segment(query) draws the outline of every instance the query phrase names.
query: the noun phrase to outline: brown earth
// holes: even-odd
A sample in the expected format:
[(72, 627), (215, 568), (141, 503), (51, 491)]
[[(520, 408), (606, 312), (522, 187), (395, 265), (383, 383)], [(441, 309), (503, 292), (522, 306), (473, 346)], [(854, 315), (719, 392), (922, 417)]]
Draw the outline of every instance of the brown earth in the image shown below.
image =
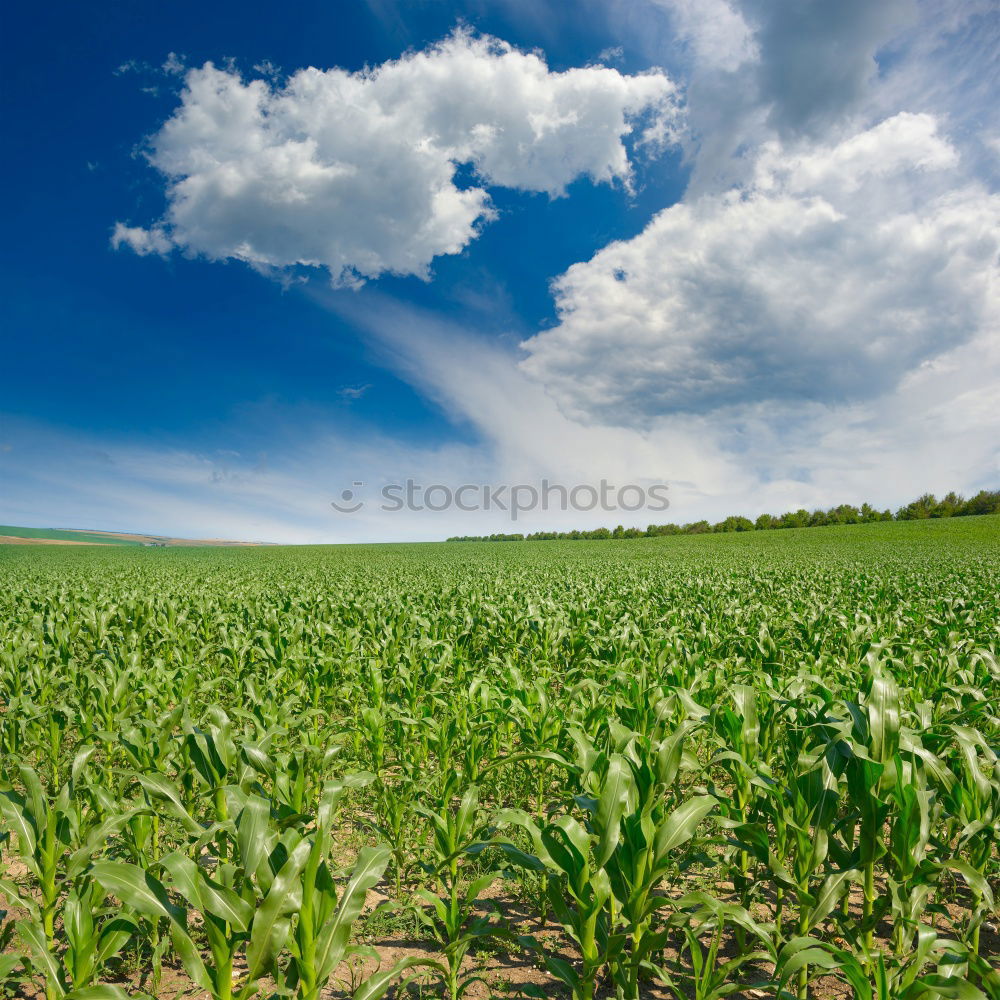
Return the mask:
[(18, 536), (12, 536), (0, 535), (0, 544), (19, 545), (69, 545), (73, 546), (82, 545), (94, 545), (107, 546), (113, 544), (109, 542), (94, 542), (56, 539), (26, 538)]

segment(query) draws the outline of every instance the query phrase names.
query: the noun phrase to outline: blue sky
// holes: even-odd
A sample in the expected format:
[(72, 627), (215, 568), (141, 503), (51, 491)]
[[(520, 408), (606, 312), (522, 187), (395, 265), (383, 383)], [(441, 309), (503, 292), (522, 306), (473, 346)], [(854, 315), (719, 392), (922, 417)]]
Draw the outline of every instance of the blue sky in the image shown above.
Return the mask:
[[(372, 3), (59, 5), (9, 13), (4, 43), (7, 212), (3, 276), (3, 395), (0, 399), (0, 522), (304, 542), (422, 538), (511, 528), (503, 513), (381, 513), (372, 498), (383, 483), (667, 482), (675, 521), (868, 499), (891, 506), (925, 490), (994, 488), (1000, 478), (997, 308), (998, 12), (992, 3), (855, 2), (766, 4), (748, 0), (591, 0), (581, 3)], [(526, 530), (657, 518), (548, 511), (522, 517)], [(367, 506), (357, 515), (338, 515), (328, 501), (356, 481)]]

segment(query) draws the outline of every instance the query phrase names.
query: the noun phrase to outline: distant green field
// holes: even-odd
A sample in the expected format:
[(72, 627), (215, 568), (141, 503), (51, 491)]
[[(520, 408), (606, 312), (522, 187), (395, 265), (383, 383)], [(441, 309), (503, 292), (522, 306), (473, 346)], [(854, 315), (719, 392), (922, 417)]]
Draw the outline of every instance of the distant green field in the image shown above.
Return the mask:
[[(351, 978), (349, 941), (376, 951), (389, 978), (403, 941), (422, 997), (455, 1000), (518, 995), (563, 1000), (718, 1000), (724, 996), (873, 1000), (995, 1000), (1000, 979), (1000, 715), (1000, 514), (959, 518), (622, 540), (147, 549), (141, 554), (90, 546), (0, 545), (0, 895), (21, 908), (0, 971), (22, 968), (18, 997), (147, 997), (163, 962), (176, 990), (227, 1000), (263, 995), (319, 1000), (329, 977)], [(65, 926), (91, 949), (70, 994)], [(366, 892), (377, 887), (393, 908), (365, 909)]]
[(48, 529), (0, 525), (0, 536), (59, 541), (69, 541), (137, 547), (142, 545), (140, 541), (118, 538), (83, 530)]

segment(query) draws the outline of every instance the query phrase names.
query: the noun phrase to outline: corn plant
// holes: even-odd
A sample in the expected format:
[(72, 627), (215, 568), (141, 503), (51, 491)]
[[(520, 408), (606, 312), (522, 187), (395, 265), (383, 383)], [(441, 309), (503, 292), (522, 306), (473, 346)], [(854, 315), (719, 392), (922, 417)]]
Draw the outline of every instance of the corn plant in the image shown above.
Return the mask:
[(586, 826), (567, 814), (542, 827), (525, 812), (504, 811), (499, 820), (522, 828), (531, 840), (533, 854), (527, 854), (508, 842), (502, 846), (515, 863), (537, 870), (543, 867), (558, 878), (550, 883), (550, 902), (559, 923), (580, 950), (582, 962), (578, 970), (554, 956), (545, 956), (546, 967), (572, 989), (574, 1000), (592, 1000), (599, 977), (606, 969), (624, 998), (637, 1000), (642, 976), (657, 972), (650, 958), (665, 946), (666, 934), (653, 931), (652, 920), (665, 900), (654, 893), (674, 863), (673, 852), (692, 838), (700, 822), (717, 806), (717, 799), (708, 795), (692, 797), (668, 814), (661, 806), (663, 786), (672, 780), (678, 765), (679, 739), (662, 744), (652, 764), (631, 766), (623, 756), (613, 753), (591, 796), (578, 796), (577, 801), (587, 814)]
[(442, 975), (448, 1000), (459, 1000), (473, 983), (481, 977), (463, 975), (462, 964), (470, 949), (478, 940), (497, 934), (497, 929), (488, 918), (474, 916), (474, 906), (479, 897), (500, 875), (494, 871), (467, 877), (470, 856), (480, 850), (487, 835), (487, 825), (479, 809), (479, 788), (471, 784), (463, 793), (456, 809), (445, 807), (436, 810), (420, 804), (416, 809), (430, 824), (432, 831), (430, 859), (422, 865), (435, 891), (419, 889), (417, 895), (429, 907), (418, 909), (418, 916), (440, 945), (444, 959)]
[(776, 971), (779, 988), (807, 968), (811, 978), (835, 974), (843, 978), (851, 989), (855, 1000), (935, 1000), (953, 997), (959, 1000), (992, 1000), (1000, 994), (1000, 974), (973, 956), (964, 953), (958, 943), (940, 940), (931, 928), (923, 927), (919, 933), (915, 950), (902, 960), (890, 961), (880, 953), (870, 971), (855, 955), (828, 942), (806, 937), (791, 939), (777, 956)]
[[(338, 894), (331, 859), (334, 844), (332, 828), (333, 811), (341, 790), (328, 787), (318, 813), (314, 832), (302, 838), (309, 849), (293, 892), (297, 902), (292, 912), (287, 944), (289, 959), (285, 966), (272, 959), (271, 971), (284, 988), (293, 991), (300, 1000), (318, 1000), (338, 965), (352, 953), (350, 938), (352, 929), (364, 906), (367, 892), (380, 881), (391, 857), (389, 849), (383, 845), (362, 849), (342, 891)], [(378, 1000), (388, 989), (395, 978), (405, 970), (428, 963), (418, 959), (403, 959), (387, 970), (380, 970), (366, 981), (363, 996), (367, 1000)], [(294, 857), (299, 849), (298, 844), (291, 850)]]
[[(696, 1000), (718, 1000), (742, 988), (742, 984), (732, 977), (746, 965), (756, 961), (771, 962), (775, 956), (768, 928), (759, 924), (743, 907), (724, 903), (701, 891), (683, 896), (677, 903), (677, 910), (667, 922), (668, 930), (683, 935), (683, 944), (679, 949), (675, 968), (656, 967), (657, 977), (677, 1000), (692, 997)], [(728, 933), (742, 932), (742, 940), (756, 941), (756, 949), (741, 947), (735, 957), (723, 960), (720, 953)], [(771, 985), (766, 979), (759, 986)]]
[[(581, 824), (571, 816), (562, 816), (540, 828), (526, 812), (506, 811), (499, 815), (499, 822), (513, 824), (524, 829), (530, 837), (533, 853), (525, 853), (509, 842), (500, 845), (516, 865), (535, 871), (546, 869), (554, 878), (547, 883), (550, 906), (562, 929), (579, 951), (580, 961), (577, 967), (557, 956), (543, 952), (543, 960), (547, 970), (570, 989), (574, 1000), (592, 1000), (602, 971), (620, 954), (625, 945), (626, 934), (613, 931), (610, 919), (611, 882), (607, 872), (592, 865), (591, 856), (595, 843)], [(538, 944), (527, 936), (524, 941), (537, 950)]]
[(414, 850), (417, 845), (414, 835), (414, 825), (417, 819), (417, 781), (406, 776), (393, 780), (383, 776), (374, 782), (375, 814), (370, 824), (372, 828), (387, 845), (391, 851), (394, 893), (397, 900), (401, 898), (403, 885), (415, 863)]
[[(93, 748), (80, 750), (74, 762), (70, 778), (54, 795), (46, 792), (36, 771), (26, 764), (17, 769), (25, 792), (0, 787), (0, 814), (14, 837), (17, 855), (31, 878), (26, 890), (7, 879), (0, 879), (0, 891), (10, 903), (27, 913), (15, 926), (32, 962), (45, 979), (46, 1000), (52, 1000), (80, 990), (96, 988), (93, 983), (105, 964), (119, 953), (136, 929), (126, 915), (117, 916), (104, 905), (104, 894), (90, 880), (91, 863), (110, 837), (119, 832), (139, 810), (127, 808), (96, 823), (93, 813), (81, 807), (76, 788)], [(62, 933), (57, 935), (57, 922), (62, 924)]]

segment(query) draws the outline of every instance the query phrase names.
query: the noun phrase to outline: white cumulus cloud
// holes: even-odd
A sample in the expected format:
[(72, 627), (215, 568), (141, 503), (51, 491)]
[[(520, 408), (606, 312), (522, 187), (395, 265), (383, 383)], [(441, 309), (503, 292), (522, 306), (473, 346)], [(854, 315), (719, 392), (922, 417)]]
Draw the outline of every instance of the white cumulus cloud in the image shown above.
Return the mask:
[(997, 258), (1000, 247), (1000, 198), (961, 174), (957, 155), (931, 115), (901, 113), (838, 144), (788, 151), (776, 141), (766, 144), (757, 155), (752, 181), (742, 188), (685, 201), (660, 212), (637, 238), (608, 245), (589, 261), (574, 265), (553, 284), (561, 323), (526, 341), (525, 369), (545, 386), (567, 413), (586, 421), (640, 425), (670, 413), (699, 413), (767, 401), (838, 403), (870, 399), (888, 391), (922, 363), (978, 336), (998, 314)]
[[(114, 240), (141, 253), (162, 252), (166, 244), (214, 260), (235, 258), (265, 269), (304, 265), (327, 268), (336, 283), (350, 283), (387, 272), (425, 276), (434, 256), (459, 253), (493, 215), (487, 187), (494, 185), (558, 196), (577, 176), (628, 185), (632, 174), (624, 138), (635, 133), (638, 142), (671, 135), (678, 114), (674, 84), (659, 71), (630, 77), (602, 65), (552, 72), (539, 54), (522, 52), (499, 40), (458, 31), (436, 46), (362, 72), (301, 68), (282, 87), (207, 64), (188, 72), (180, 106), (150, 141), (149, 161), (166, 177), (167, 212), (148, 229), (118, 224)], [(456, 176), (465, 164), (472, 169), (465, 182)]]

